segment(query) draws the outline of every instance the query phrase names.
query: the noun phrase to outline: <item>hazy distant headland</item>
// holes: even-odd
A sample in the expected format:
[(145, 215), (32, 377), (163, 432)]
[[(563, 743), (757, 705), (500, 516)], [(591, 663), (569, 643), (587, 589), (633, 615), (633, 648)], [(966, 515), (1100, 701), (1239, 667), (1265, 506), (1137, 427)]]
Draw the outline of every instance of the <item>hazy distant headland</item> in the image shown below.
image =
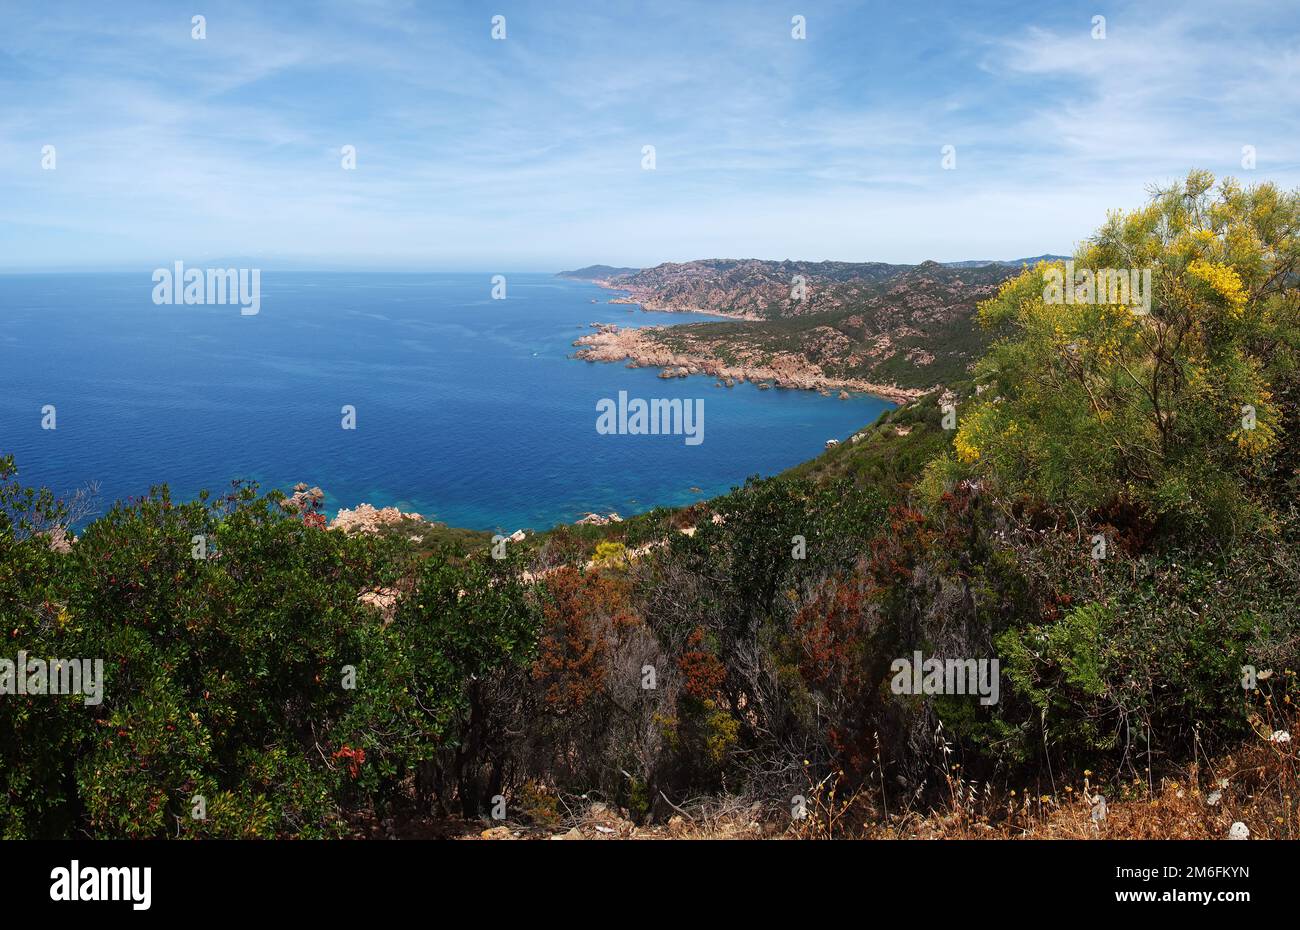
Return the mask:
[(609, 280), (615, 277), (634, 274), (642, 269), (629, 267), (618, 267), (598, 264), (570, 271), (563, 271), (558, 273), (559, 277), (575, 280), (596, 282)]

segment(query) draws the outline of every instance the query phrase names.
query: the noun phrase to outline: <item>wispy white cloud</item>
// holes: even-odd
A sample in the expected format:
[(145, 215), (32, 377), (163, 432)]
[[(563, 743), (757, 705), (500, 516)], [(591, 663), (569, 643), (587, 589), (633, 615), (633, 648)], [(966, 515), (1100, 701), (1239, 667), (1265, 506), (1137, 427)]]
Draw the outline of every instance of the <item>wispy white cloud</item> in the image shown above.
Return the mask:
[[(1121, 5), (1108, 12), (1106, 39), (1091, 39), (1091, 11), (1054, 11), (1031, 22), (954, 3), (931, 15), (837, 3), (804, 3), (809, 40), (792, 41), (787, 4), (531, 4), (509, 11), (507, 41), (490, 40), (490, 13), (377, 0), (303, 5), (207, 4), (208, 39), (191, 40), (189, 17), (167, 4), (143, 1), (117, 5), (109, 16), (97, 5), (5, 7), (0, 17), (0, 263), (5, 268), (146, 263), (170, 256), (247, 255), (348, 266), (545, 268), (599, 261), (633, 265), (714, 255), (908, 261), (1020, 255), (1069, 248), (1099, 224), (1107, 208), (1137, 205), (1146, 185), (1201, 167), (1237, 175), (1242, 145), (1259, 149), (1257, 177), (1295, 186), (1299, 177), (1300, 27), (1262, 6), (1241, 6), (1227, 22), (1218, 4)], [(38, 159), (45, 143), (58, 146), (58, 170), (42, 171)], [(339, 147), (357, 145), (358, 170), (341, 170)], [(639, 168), (644, 144), (657, 146), (657, 171)], [(940, 169), (940, 147), (957, 147), (957, 170)]]

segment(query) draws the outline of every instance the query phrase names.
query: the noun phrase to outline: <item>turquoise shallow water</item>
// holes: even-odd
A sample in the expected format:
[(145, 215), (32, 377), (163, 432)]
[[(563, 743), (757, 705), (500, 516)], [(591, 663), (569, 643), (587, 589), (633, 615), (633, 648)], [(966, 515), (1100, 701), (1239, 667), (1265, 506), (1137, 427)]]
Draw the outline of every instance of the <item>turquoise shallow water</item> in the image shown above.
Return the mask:
[[(490, 530), (541, 529), (595, 511), (628, 515), (661, 505), (681, 505), (726, 491), (752, 474), (771, 474), (818, 454), (828, 438), (844, 439), (891, 405), (863, 395), (844, 402), (811, 392), (715, 387), (712, 378), (659, 379), (656, 370), (574, 361), (572, 342), (598, 320), (626, 326), (698, 322), (703, 315), (648, 313), (606, 303), (610, 291), (541, 274), (507, 274), (507, 299), (491, 300), (491, 274), (263, 273), (260, 313), (244, 317), (235, 306), (155, 306), (149, 270), (140, 273), (0, 276), (0, 453), (15, 453), (24, 483), (47, 485), (60, 494), (97, 481), (103, 511), (112, 500), (146, 493), (151, 484), (166, 483), (183, 499), (241, 477), (284, 489), (301, 480), (325, 488), (329, 511), (363, 502), (397, 506), (459, 526)], [(630, 397), (704, 399), (704, 442), (689, 446), (682, 436), (602, 435), (596, 431), (597, 402), (625, 390)], [(356, 407), (356, 430), (341, 429), (343, 405)], [(55, 405), (57, 429), (41, 429), (43, 406)]]

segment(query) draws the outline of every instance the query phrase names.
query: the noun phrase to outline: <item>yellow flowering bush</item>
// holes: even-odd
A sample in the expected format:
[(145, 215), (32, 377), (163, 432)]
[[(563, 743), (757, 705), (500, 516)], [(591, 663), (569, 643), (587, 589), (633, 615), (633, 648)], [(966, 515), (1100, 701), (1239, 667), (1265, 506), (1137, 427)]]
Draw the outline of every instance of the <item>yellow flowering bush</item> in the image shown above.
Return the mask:
[(1246, 295), (1240, 277), (1232, 267), (1197, 259), (1188, 264), (1188, 273), (1209, 285), (1212, 290), (1222, 298), (1233, 316), (1240, 317), (1246, 305)]
[[(1070, 263), (1044, 262), (1008, 281), (978, 310), (981, 323), (1000, 337), (974, 370), (985, 391), (967, 403), (953, 443), (954, 459), (929, 476), (929, 488), (941, 475), (982, 474), (1008, 494), (1026, 493), (1058, 506), (1099, 508), (1120, 500), (1135, 503), (1168, 522), (1203, 534), (1212, 525), (1235, 531), (1252, 523), (1252, 497), (1260, 481), (1277, 470), (1283, 409), (1275, 399), (1277, 379), (1300, 379), (1300, 323), (1294, 269), (1300, 265), (1300, 199), (1266, 184), (1246, 189), (1230, 180), (1218, 186), (1207, 172), (1192, 172), (1184, 182), (1158, 192), (1142, 210), (1113, 213)], [(1142, 300), (1116, 301), (1113, 281), (1143, 282)]]

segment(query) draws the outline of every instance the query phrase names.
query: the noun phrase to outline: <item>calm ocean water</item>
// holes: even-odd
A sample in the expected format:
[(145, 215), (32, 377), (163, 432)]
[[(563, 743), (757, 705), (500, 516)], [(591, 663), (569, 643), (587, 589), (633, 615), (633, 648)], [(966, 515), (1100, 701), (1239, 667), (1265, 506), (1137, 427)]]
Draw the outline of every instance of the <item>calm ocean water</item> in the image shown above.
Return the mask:
[[(572, 342), (595, 320), (635, 326), (701, 321), (703, 315), (646, 313), (607, 303), (610, 291), (541, 274), (509, 274), (507, 300), (490, 299), (490, 274), (264, 273), (260, 314), (242, 317), (237, 306), (155, 306), (149, 271), (144, 273), (0, 276), (0, 453), (15, 453), (23, 483), (49, 486), (59, 494), (98, 481), (102, 513), (115, 499), (144, 494), (151, 484), (167, 483), (178, 498), (225, 489), (232, 478), (255, 479), (266, 489), (307, 481), (326, 490), (328, 511), (364, 502), (398, 506), (457, 526), (506, 531), (572, 522), (588, 511), (632, 514), (661, 505), (681, 505), (726, 491), (751, 474), (772, 474), (817, 454), (829, 438), (844, 439), (890, 405), (869, 396), (843, 401), (808, 392), (715, 387), (711, 377), (659, 380), (656, 370), (572, 361)], [(622, 391), (641, 398), (704, 398), (704, 442), (688, 446), (681, 436), (598, 435), (596, 402)], [(57, 410), (57, 429), (41, 429), (41, 409), (51, 403)], [(356, 430), (341, 429), (343, 404), (356, 407)]]

